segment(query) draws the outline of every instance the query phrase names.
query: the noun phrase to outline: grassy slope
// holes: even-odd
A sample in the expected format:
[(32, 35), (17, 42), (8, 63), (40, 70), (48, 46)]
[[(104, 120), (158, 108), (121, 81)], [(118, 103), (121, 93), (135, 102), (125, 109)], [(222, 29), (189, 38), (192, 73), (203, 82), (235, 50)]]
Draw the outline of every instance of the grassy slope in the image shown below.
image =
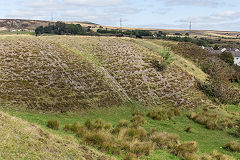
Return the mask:
[[(190, 74), (195, 77), (199, 80), (201, 81), (205, 81), (207, 78), (207, 74), (205, 73), (192, 62), (189, 60), (185, 59), (185, 58), (178, 55), (172, 52), (170, 52), (172, 57), (174, 60), (174, 62), (173, 63), (182, 69), (186, 71)], [(164, 46), (168, 43), (172, 44), (176, 44), (176, 42), (169, 41), (157, 40), (134, 40), (138, 43), (145, 46), (146, 47), (156, 52), (160, 52), (166, 48)]]
[(88, 147), (78, 145), (74, 139), (70, 138), (66, 139), (56, 135), (50, 133), (43, 130), (37, 126), (33, 124), (24, 121), (18, 118), (13, 117), (6, 114), (0, 111), (0, 159), (50, 159), (48, 160), (67, 159), (99, 159), (97, 158), (109, 159), (109, 158), (89, 149)]
[[(239, 139), (230, 134), (235, 132), (235, 129), (231, 129), (224, 131), (210, 130), (206, 129), (203, 125), (200, 125), (188, 119), (184, 112), (183, 115), (169, 121), (155, 121), (147, 117), (147, 122), (144, 126), (145, 129), (150, 130), (151, 128), (155, 128), (159, 131), (166, 131), (170, 133), (177, 133), (180, 137), (180, 141), (197, 141), (199, 145), (199, 154), (209, 153), (213, 151), (213, 150), (217, 150), (223, 153), (234, 157), (238, 159), (240, 158), (240, 154), (234, 153), (229, 152), (222, 149), (222, 148), (226, 143), (234, 140), (239, 141)], [(64, 135), (71, 133), (66, 133), (62, 130), (56, 131), (52, 131), (46, 128), (46, 124), (48, 120), (57, 119), (61, 121), (62, 126), (67, 123), (72, 123), (76, 122), (84, 123), (88, 119), (96, 119), (101, 118), (107, 122), (111, 122), (115, 126), (120, 119), (126, 119), (131, 120), (131, 115), (136, 108), (146, 113), (149, 111), (145, 108), (140, 106), (133, 108), (130, 106), (124, 106), (122, 107), (115, 107), (95, 110), (91, 110), (80, 113), (56, 114), (45, 114), (31, 113), (21, 112), (7, 111), (12, 115), (16, 116), (28, 121), (39, 124), (46, 129), (57, 134)], [(179, 159), (165, 151), (159, 150), (149, 157), (143, 159)], [(240, 113), (240, 106), (229, 106), (229, 111), (233, 111)], [(189, 126), (193, 126), (193, 133), (187, 133), (183, 130)]]

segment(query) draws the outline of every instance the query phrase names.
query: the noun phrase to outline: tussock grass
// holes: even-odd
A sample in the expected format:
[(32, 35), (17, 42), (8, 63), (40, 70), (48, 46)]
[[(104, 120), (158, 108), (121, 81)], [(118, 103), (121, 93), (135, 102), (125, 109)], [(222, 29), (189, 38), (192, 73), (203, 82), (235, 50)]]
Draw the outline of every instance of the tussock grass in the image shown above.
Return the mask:
[(181, 144), (174, 147), (173, 146), (172, 152), (178, 156), (187, 157), (190, 155), (193, 155), (197, 153), (198, 151), (198, 146), (197, 142), (185, 142)]
[(225, 149), (233, 152), (240, 152), (240, 144), (239, 146), (238, 142), (234, 141), (232, 142), (227, 143), (224, 147)]
[(175, 108), (163, 108), (165, 109), (161, 109), (158, 111), (152, 111), (147, 114), (147, 116), (155, 120), (170, 120), (174, 118), (176, 116), (180, 116), (181, 114), (179, 110)]
[(179, 140), (179, 136), (175, 134), (170, 134), (166, 132), (156, 133), (158, 132), (153, 132), (150, 136), (151, 141), (154, 142), (159, 149), (170, 149), (176, 146), (180, 143)]
[(235, 125), (235, 123), (229, 118), (223, 115), (217, 114), (218, 113), (213, 113), (206, 111), (202, 111), (198, 113), (190, 113), (188, 117), (194, 121), (198, 123), (207, 126), (205, 127), (212, 130), (216, 129), (220, 130), (224, 130), (228, 128), (233, 128)]
[(60, 124), (59, 120), (49, 120), (47, 124), (47, 127), (55, 130), (58, 130), (60, 126)]

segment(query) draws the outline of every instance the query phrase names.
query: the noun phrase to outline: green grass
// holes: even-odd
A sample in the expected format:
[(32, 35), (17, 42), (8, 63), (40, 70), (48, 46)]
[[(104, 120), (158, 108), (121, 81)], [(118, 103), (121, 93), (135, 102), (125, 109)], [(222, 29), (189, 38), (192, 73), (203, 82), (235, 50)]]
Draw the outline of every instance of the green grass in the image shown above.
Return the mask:
[[(181, 141), (197, 141), (199, 146), (199, 154), (209, 153), (214, 150), (218, 150), (220, 152), (234, 157), (240, 160), (240, 154), (227, 151), (222, 148), (225, 144), (232, 141), (236, 141), (240, 142), (238, 138), (234, 137), (231, 133), (235, 133), (235, 129), (229, 129), (224, 131), (214, 130), (209, 130), (205, 128), (205, 126), (198, 124), (187, 118), (186, 113), (182, 113), (182, 116), (176, 116), (173, 120), (165, 121), (159, 121), (146, 117), (147, 121), (143, 126), (148, 132), (151, 128), (155, 128), (159, 131), (165, 131), (171, 133), (175, 133), (179, 135)], [(142, 106), (138, 106), (134, 108), (127, 105), (125, 106), (119, 107), (105, 108), (85, 111), (80, 113), (67, 113), (63, 114), (45, 113), (40, 114), (38, 113), (32, 113), (16, 111), (6, 111), (11, 115), (22, 118), (24, 120), (35, 123), (39, 125), (45, 129), (53, 133), (61, 135), (66, 135), (72, 133), (67, 133), (62, 130), (64, 124), (78, 122), (82, 124), (88, 119), (92, 120), (100, 118), (104, 120), (105, 122), (109, 122), (116, 126), (119, 120), (124, 119), (130, 120), (131, 116), (135, 109), (140, 110), (145, 114), (147, 114), (149, 110)], [(181, 159), (172, 155), (166, 151), (158, 150), (148, 158), (147, 157), (143, 158), (152, 160), (157, 159)], [(47, 128), (46, 125), (48, 120), (53, 120), (58, 119), (61, 124), (60, 130), (56, 131)], [(240, 113), (240, 109), (235, 106), (229, 106), (228, 109)], [(190, 125), (193, 129), (193, 133), (188, 133), (184, 131)]]

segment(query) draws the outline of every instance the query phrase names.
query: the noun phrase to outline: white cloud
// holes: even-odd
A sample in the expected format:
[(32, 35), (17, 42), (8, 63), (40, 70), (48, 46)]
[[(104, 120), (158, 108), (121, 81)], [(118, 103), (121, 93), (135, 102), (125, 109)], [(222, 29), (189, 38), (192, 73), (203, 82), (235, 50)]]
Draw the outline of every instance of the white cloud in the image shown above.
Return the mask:
[(220, 5), (220, 4), (218, 1), (214, 0), (166, 0), (166, 2), (168, 5), (175, 6), (192, 6), (207, 7), (209, 6), (214, 7)]
[(181, 22), (187, 22), (191, 21), (195, 23), (220, 23), (224, 22), (229, 21), (240, 19), (240, 12), (232, 11), (223, 11), (220, 13), (214, 14), (207, 16), (190, 17), (186, 17), (178, 21)]
[(122, 3), (126, 0), (63, 0), (64, 3), (67, 4), (79, 5), (90, 6), (106, 6), (117, 5)]

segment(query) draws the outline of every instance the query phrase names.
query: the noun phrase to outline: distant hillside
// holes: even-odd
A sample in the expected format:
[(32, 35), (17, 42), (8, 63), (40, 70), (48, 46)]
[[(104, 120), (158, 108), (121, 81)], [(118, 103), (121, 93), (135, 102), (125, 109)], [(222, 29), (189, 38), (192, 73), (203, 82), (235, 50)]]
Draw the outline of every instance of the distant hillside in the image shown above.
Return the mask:
[[(32, 20), (16, 19), (0, 19), (0, 27), (5, 27), (10, 30), (23, 30), (25, 29), (30, 30), (34, 30), (37, 28), (35, 27), (43, 26), (47, 26), (50, 22), (50, 24), (54, 24), (55, 22), (50, 21), (38, 20)], [(80, 24), (84, 27), (90, 26), (94, 26), (99, 25), (91, 22), (87, 22), (87, 21), (85, 22), (65, 22), (67, 23)]]
[(0, 19), (0, 27), (6, 27), (6, 28), (11, 30), (16, 29), (24, 29), (33, 30), (37, 27), (42, 26), (46, 26), (51, 22), (47, 21), (35, 20), (31, 20), (15, 19)]

